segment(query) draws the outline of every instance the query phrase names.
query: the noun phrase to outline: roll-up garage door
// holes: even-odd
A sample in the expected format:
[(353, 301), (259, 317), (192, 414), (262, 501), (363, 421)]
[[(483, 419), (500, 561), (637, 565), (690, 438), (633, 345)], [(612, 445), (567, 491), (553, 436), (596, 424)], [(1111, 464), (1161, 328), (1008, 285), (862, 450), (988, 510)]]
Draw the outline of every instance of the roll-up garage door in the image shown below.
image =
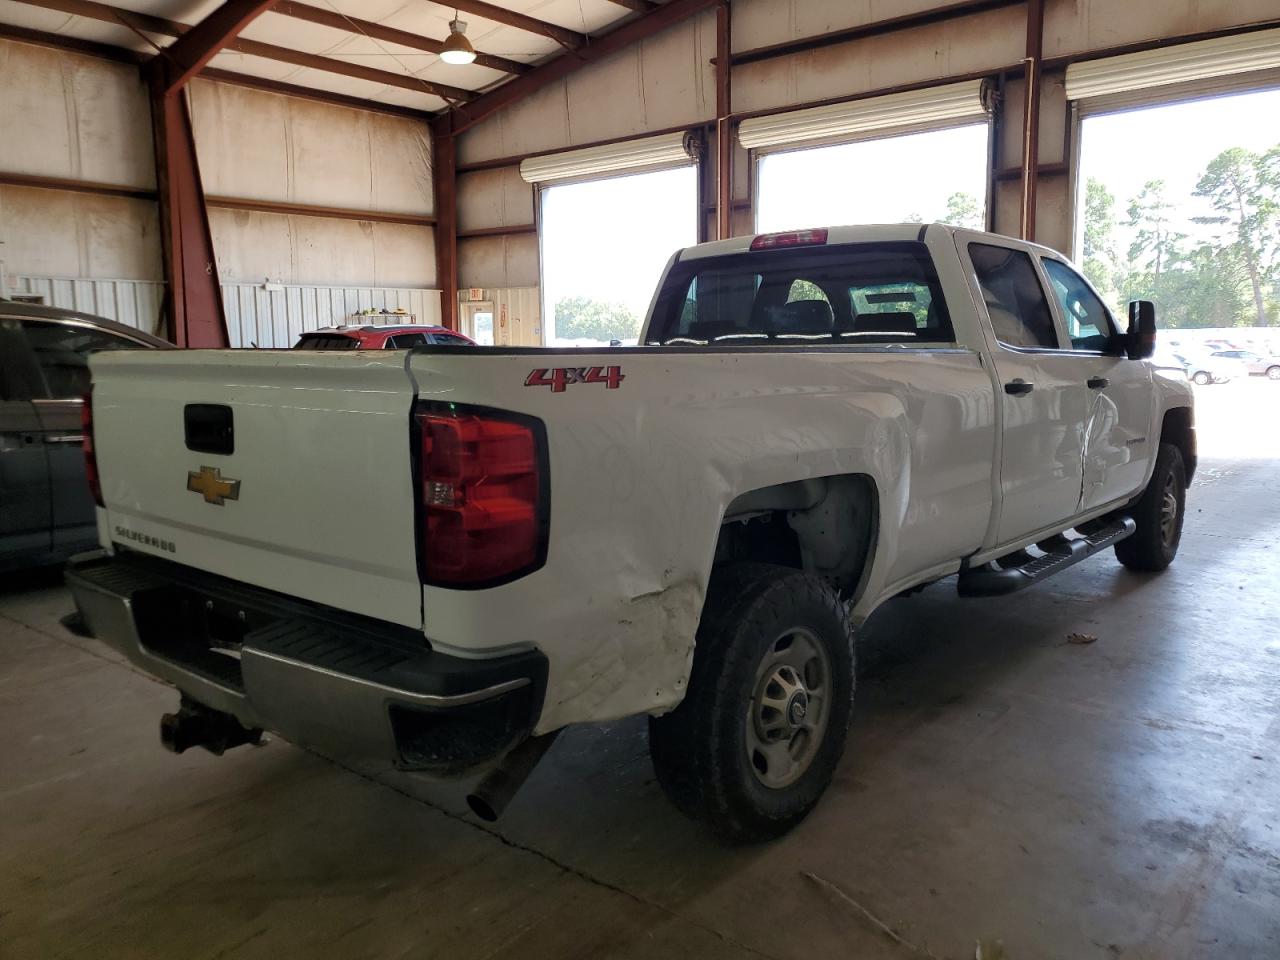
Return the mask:
[(739, 127), (739, 141), (748, 149), (769, 150), (864, 139), (980, 121), (987, 117), (983, 80), (973, 80), (830, 105), (803, 109), (744, 120)]
[(1268, 29), (1072, 64), (1066, 69), (1066, 97), (1089, 108), (1110, 109), (1168, 95), (1197, 96), (1273, 82), (1275, 78), (1269, 75), (1280, 69), (1280, 29)]
[(674, 168), (694, 163), (697, 153), (697, 144), (689, 131), (625, 141), (619, 143), (567, 151), (523, 160), (519, 168), (521, 177), (528, 183), (551, 184)]

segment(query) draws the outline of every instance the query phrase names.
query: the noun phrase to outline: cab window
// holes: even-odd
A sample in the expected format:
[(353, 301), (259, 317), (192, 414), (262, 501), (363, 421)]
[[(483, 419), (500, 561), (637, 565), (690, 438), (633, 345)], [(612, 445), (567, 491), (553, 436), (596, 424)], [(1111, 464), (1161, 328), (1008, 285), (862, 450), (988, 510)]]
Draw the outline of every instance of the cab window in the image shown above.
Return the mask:
[(1114, 329), (1108, 311), (1083, 278), (1068, 266), (1054, 259), (1043, 258), (1042, 261), (1052, 289), (1061, 307), (1073, 351), (1106, 352), (1114, 342), (1113, 335)]
[(989, 244), (971, 243), (968, 250), (996, 337), (1003, 345), (1025, 348), (1058, 348), (1057, 336), (1048, 302), (1030, 256), (1024, 251)]
[(648, 345), (715, 345), (741, 347), (786, 344), (811, 346), (871, 343), (948, 343), (955, 339), (937, 276), (925, 244), (912, 242), (887, 242), (799, 248), (702, 258), (676, 264), (659, 295), (647, 340)]

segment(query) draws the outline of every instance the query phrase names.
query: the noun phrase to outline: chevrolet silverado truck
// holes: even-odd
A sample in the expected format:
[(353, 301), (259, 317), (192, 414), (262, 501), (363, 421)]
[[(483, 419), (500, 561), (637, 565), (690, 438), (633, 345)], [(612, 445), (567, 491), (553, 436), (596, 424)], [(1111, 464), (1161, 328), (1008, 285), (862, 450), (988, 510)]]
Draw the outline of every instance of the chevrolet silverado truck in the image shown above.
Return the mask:
[(173, 750), (199, 745), (218, 753), (272, 730), (297, 744), (440, 776), (476, 776), (469, 800), (476, 814), (494, 819), (563, 727), (646, 714), (658, 782), (680, 809), (734, 842), (775, 837), (802, 820), (827, 787), (845, 744), (854, 691), (853, 632), (885, 601), (954, 574), (961, 596), (996, 597), (1030, 585), (1108, 547), (1131, 569), (1161, 571), (1176, 555), (1196, 453), (1190, 388), (1153, 370), (1153, 306), (1131, 303), (1125, 330), (1068, 260), (1044, 247), (946, 225), (838, 227), (732, 239), (679, 250), (667, 265), (634, 349), (420, 347), (409, 351), (147, 351), (95, 356), (84, 432), (102, 550), (73, 560), (68, 578), (89, 629), (146, 671), (178, 687), (179, 709), (161, 719), (162, 741)]

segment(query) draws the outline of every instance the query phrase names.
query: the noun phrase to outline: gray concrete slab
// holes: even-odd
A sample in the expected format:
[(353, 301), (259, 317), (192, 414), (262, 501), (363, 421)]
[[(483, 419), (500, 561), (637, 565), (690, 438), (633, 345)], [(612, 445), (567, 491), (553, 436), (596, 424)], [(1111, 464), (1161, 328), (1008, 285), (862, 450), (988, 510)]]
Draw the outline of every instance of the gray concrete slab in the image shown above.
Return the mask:
[[(972, 957), (977, 940), (1002, 941), (1008, 958), (1280, 958), (1280, 460), (1208, 460), (1193, 494), (1182, 553), (1173, 568), (1157, 577), (1129, 574), (1105, 554), (1031, 590), (1002, 600), (960, 600), (949, 580), (878, 611), (861, 638), (858, 704), (849, 749), (829, 795), (792, 835), (765, 847), (725, 850), (673, 812), (656, 788), (640, 720), (567, 731), (496, 828), (467, 816), (460, 785), (439, 785), (389, 770), (340, 764), (280, 741), (215, 758), (196, 750), (177, 758), (160, 749), (155, 724), (177, 697), (95, 643), (68, 635), (57, 623), (71, 601), (55, 579), (15, 578), (0, 596), (0, 957), (733, 957)], [(1072, 631), (1097, 635), (1093, 645), (1069, 644)]]

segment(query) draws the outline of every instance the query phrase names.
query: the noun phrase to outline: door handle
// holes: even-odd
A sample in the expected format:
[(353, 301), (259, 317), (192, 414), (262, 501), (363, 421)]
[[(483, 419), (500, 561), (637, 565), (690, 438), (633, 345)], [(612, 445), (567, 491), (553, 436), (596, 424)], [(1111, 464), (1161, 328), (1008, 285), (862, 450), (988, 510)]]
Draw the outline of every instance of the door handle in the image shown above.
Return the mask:
[(1012, 396), (1023, 396), (1031, 393), (1034, 388), (1034, 384), (1025, 381), (1020, 378), (1017, 378), (1012, 381), (1005, 384), (1004, 389), (1006, 393)]
[(1106, 388), (1109, 384), (1109, 379), (1105, 377), (1095, 377), (1087, 379), (1087, 386), (1091, 389), (1099, 389)]
[(44, 435), (43, 442), (47, 444), (56, 444), (69, 443), (82, 444), (84, 440), (84, 434), (64, 434), (56, 436)]

